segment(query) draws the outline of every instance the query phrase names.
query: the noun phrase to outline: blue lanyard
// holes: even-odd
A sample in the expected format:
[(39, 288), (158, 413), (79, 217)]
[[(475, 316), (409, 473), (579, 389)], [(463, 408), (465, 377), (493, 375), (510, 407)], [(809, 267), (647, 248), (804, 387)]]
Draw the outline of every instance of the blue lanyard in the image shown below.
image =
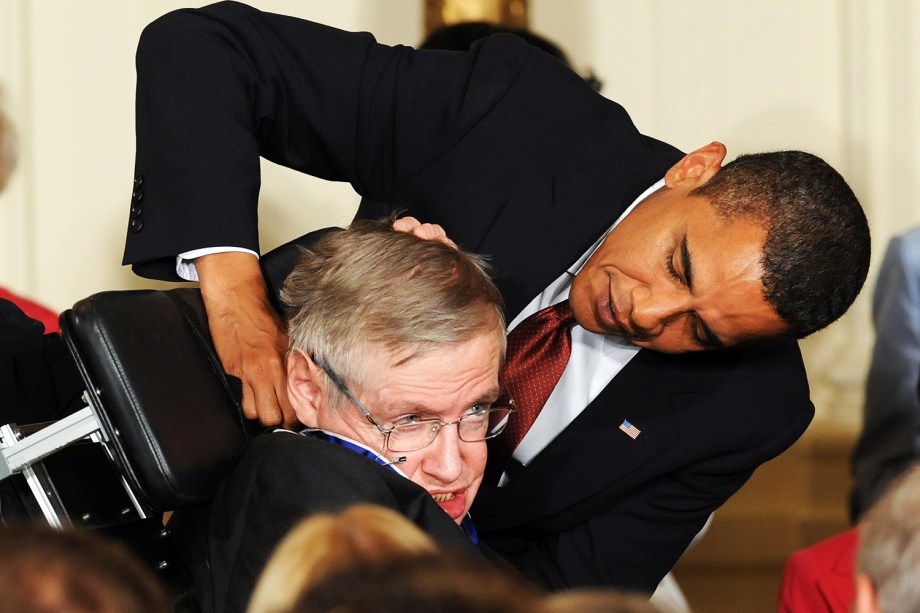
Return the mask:
[[(326, 431), (314, 429), (305, 429), (299, 433), (305, 436), (309, 436), (345, 447), (376, 462), (380, 465), (395, 471), (398, 471), (391, 461), (385, 458), (368, 448), (360, 444), (340, 437)], [(468, 536), (474, 544), (479, 545), (479, 539), (478, 534), (468, 513), (459, 525)]]
[(368, 448), (355, 442), (340, 437), (326, 431), (314, 429), (306, 429), (299, 432), (303, 435), (308, 435), (318, 439), (342, 446), (351, 450), (378, 463), (391, 469), (396, 470), (390, 461)]

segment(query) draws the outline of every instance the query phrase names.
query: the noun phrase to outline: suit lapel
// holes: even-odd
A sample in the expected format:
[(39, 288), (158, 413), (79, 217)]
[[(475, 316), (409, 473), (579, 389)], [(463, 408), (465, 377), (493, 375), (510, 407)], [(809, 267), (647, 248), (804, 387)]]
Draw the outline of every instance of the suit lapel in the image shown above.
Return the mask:
[[(600, 395), (546, 448), (508, 484), (502, 488), (483, 487), (476, 501), (476, 521), (486, 531), (502, 529), (548, 516), (573, 506), (612, 487), (630, 489), (632, 478), (642, 478), (642, 467), (676, 444), (680, 434), (676, 426), (671, 399), (676, 394), (695, 391), (699, 388), (699, 376), (686, 369), (677, 368), (671, 357), (642, 350), (614, 379)], [(618, 429), (626, 419), (642, 432), (634, 439)]]

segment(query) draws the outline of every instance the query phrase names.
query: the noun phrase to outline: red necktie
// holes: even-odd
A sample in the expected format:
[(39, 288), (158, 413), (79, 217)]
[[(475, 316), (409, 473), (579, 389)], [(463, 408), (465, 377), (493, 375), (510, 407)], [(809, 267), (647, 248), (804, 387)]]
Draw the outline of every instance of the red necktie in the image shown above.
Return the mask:
[(523, 321), (508, 334), (506, 359), (502, 372), (502, 382), (515, 404), (516, 409), (504, 432), (495, 439), (490, 449), (490, 464), (500, 468), (511, 455), (536, 419), (566, 367), (571, 351), (571, 328), (576, 320), (567, 300), (538, 311)]

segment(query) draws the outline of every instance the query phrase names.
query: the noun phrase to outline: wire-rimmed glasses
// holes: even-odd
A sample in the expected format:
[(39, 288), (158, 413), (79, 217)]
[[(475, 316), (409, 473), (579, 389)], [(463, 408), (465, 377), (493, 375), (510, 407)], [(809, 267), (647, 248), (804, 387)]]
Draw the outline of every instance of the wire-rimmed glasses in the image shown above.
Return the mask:
[(445, 422), (435, 418), (421, 418), (417, 416), (409, 416), (401, 418), (388, 428), (381, 425), (355, 396), (342, 380), (323, 359), (314, 357), (314, 361), (330, 378), (339, 390), (361, 411), (365, 418), (384, 435), (385, 448), (392, 452), (409, 452), (423, 449), (433, 442), (442, 428), (451, 425), (457, 425), (459, 438), (466, 442), (479, 442), (496, 437), (503, 431), (514, 409), (511, 398), (500, 406), (475, 405), (469, 408), (466, 413), (457, 420)]

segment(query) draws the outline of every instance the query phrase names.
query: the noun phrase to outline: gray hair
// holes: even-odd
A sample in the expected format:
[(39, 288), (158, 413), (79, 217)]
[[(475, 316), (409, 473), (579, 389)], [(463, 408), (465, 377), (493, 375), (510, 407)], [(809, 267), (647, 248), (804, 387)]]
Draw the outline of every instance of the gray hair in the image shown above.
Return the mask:
[[(354, 389), (361, 389), (364, 382), (366, 349), (373, 343), (383, 347), (394, 357), (394, 364), (400, 364), (429, 351), (469, 340), (482, 333), (494, 333), (503, 357), (505, 344), (505, 327), (499, 292), (487, 275), (485, 262), (481, 258), (435, 241), (425, 240), (392, 229), (392, 219), (377, 221), (355, 220), (347, 230), (329, 233), (304, 253), (284, 285), (281, 296), (288, 307), (287, 326), (290, 348), (324, 360)], [(334, 406), (337, 394), (330, 397)]]
[(860, 542), (857, 560), (858, 572), (867, 575), (875, 585), (881, 611), (920, 611), (920, 582), (917, 578), (920, 567), (920, 464), (916, 464), (890, 486), (880, 500), (871, 507), (859, 524)]

